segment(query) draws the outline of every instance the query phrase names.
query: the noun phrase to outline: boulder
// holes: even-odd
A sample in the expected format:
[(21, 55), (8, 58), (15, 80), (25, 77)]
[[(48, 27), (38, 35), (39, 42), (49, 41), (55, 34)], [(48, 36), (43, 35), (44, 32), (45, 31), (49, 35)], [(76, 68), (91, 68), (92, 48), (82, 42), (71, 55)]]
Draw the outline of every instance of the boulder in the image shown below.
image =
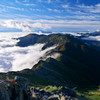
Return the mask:
[(9, 97), (8, 89), (5, 82), (0, 82), (0, 100), (10, 100), (10, 95)]

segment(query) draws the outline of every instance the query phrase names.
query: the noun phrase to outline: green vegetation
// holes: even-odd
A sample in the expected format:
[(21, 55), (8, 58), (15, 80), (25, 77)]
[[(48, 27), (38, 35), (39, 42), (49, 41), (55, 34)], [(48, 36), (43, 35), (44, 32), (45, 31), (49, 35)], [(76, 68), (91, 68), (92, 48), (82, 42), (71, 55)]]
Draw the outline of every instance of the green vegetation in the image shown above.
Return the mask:
[[(43, 79), (42, 79), (29, 71), (30, 70), (24, 70), (21, 72), (10, 72), (6, 74), (1, 74), (0, 76), (0, 80), (6, 80), (8, 76), (11, 80), (12, 79), (16, 76), (22, 76), (29, 79), (30, 83), (30, 87), (34, 87), (32, 86), (37, 87), (38, 87), (43, 89), (48, 92), (55, 93), (55, 91), (57, 91), (61, 89), (60, 86), (56, 85), (52, 83), (49, 82), (51, 81), (47, 81)], [(100, 100), (100, 91), (99, 86), (97, 89), (93, 88), (92, 89), (90, 88), (83, 89), (85, 88), (78, 89), (76, 88), (70, 88), (73, 89), (75, 92), (76, 90), (76, 92), (78, 96), (79, 100), (91, 100), (89, 99), (94, 100)]]
[(82, 90), (79, 92), (77, 92), (77, 95), (88, 98), (88, 99), (95, 100), (100, 100), (100, 90), (96, 89), (98, 90), (92, 89), (93, 90), (89, 89), (85, 89), (85, 90), (82, 91)]

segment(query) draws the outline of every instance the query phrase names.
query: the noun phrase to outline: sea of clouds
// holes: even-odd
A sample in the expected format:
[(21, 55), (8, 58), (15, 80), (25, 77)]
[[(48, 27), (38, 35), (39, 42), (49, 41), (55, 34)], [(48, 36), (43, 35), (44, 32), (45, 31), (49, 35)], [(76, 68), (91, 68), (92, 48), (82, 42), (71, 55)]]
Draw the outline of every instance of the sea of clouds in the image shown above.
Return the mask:
[(44, 45), (45, 44), (36, 44), (32, 46), (24, 47), (22, 47), (16, 46), (16, 44), (19, 40), (16, 39), (16, 38), (24, 36), (28, 34), (29, 33), (0, 33), (0, 72), (16, 71), (17, 71), (27, 68), (32, 68), (34, 64), (36, 64), (39, 60), (39, 58), (43, 57), (47, 51), (48, 51), (55, 48), (55, 46), (48, 48), (44, 50), (41, 50)]
[(93, 41), (91, 40), (96, 41), (100, 41), (100, 36), (88, 36), (90, 37), (85, 37), (81, 39), (88, 40), (90, 40)]

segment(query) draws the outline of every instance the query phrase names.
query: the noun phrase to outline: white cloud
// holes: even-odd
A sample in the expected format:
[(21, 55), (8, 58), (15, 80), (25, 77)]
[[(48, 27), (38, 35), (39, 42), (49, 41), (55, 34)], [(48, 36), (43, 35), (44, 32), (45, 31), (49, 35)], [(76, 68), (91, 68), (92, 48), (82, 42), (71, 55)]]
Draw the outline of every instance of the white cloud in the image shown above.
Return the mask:
[(18, 0), (15, 0), (15, 3), (22, 4), (22, 2), (25, 3), (29, 3), (30, 0), (20, 0), (22, 1)]
[(99, 18), (99, 16), (97, 15), (87, 15), (89, 16), (85, 15), (82, 15), (78, 16), (69, 16), (71, 17), (80, 19), (87, 20), (98, 20)]
[(22, 5), (26, 6), (35, 6), (35, 4), (31, 4), (30, 4), (27, 3)]
[[(0, 26), (3, 27), (11, 29), (10, 28), (21, 30), (24, 31), (38, 31), (45, 30), (43, 31), (49, 30), (47, 31), (52, 30), (54, 30), (56, 28), (63, 28), (61, 27), (66, 28), (82, 28), (86, 29), (84, 28), (88, 29), (87, 28), (95, 30), (93, 29), (97, 30), (95, 29), (100, 29), (100, 21), (83, 20), (33, 20), (26, 19), (22, 19), (20, 20), (0, 20)], [(82, 17), (79, 19), (84, 19), (84, 17), (86, 18), (86, 16), (80, 16)], [(90, 19), (92, 19), (93, 16), (92, 15)], [(77, 15), (76, 18), (79, 18)], [(89, 20), (88, 16), (87, 17)]]
[(31, 11), (40, 11), (42, 10), (38, 9), (30, 8)]
[(98, 21), (82, 21), (78, 20), (80, 21), (74, 20), (35, 20), (35, 22), (46, 23), (47, 25), (47, 23), (52, 26), (55, 27), (53, 26), (57, 27), (61, 27), (62, 25), (62, 27), (67, 26), (74, 26), (79, 25), (83, 26), (88, 25), (99, 25), (100, 27), (100, 22)]
[(37, 0), (40, 2), (48, 3), (52, 3), (54, 1), (52, 0)]
[(23, 8), (15, 7), (11, 6), (7, 6), (3, 5), (0, 4), (1, 7), (4, 7), (2, 8), (6, 10), (9, 9), (17, 10), (21, 11), (25, 11), (25, 9)]
[(51, 28), (51, 26), (47, 24), (43, 23), (38, 22), (40, 21), (36, 22), (31, 20), (4, 20), (0, 22), (1, 24), (2, 22), (1, 26), (8, 28), (12, 28), (17, 29), (24, 31), (29, 31), (42, 30), (46, 30)]
[(15, 1), (15, 3), (19, 3), (20, 5), (20, 1), (16, 0)]
[(100, 4), (97, 4), (93, 6), (94, 5), (88, 6), (87, 6), (83, 4), (81, 5), (77, 6), (87, 12), (94, 13), (100, 13)]
[(25, 6), (30, 6), (28, 7), (32, 6), (36, 6), (37, 5), (33, 3), (29, 3), (29, 0), (19, 1), (20, 0), (15, 0), (15, 3)]
[(95, 7), (100, 7), (100, 3), (95, 5), (97, 6)]
[[(46, 52), (50, 50), (55, 48), (56, 46), (51, 47), (44, 50), (41, 50), (41, 48), (45, 45), (43, 44), (36, 44), (32, 46), (25, 47), (21, 47), (15, 46), (18, 41), (19, 40), (15, 40), (11, 38), (22, 36), (26, 34), (17, 33), (19, 34), (15, 33), (3, 33), (1, 34), (0, 35), (1, 39), (0, 37), (0, 72), (12, 71), (16, 71), (21, 70), (27, 68), (32, 68), (34, 64), (36, 64), (39, 59), (44, 56)], [(54, 58), (58, 56), (58, 54), (54, 54), (54, 56), (50, 55), (53, 57), (54, 57)]]
[(62, 8), (69, 8), (69, 4), (65, 4), (67, 5), (62, 5)]
[(46, 9), (49, 11), (61, 13), (63, 11), (61, 10), (48, 8)]
[(25, 11), (25, 9), (23, 8), (14, 7), (10, 6), (6, 6), (6, 8), (13, 9), (14, 10)]
[[(42, 51), (41, 50), (44, 44), (35, 44), (37, 45), (26, 47), (27, 48), (23, 48), (27, 53), (26, 54), (20, 53), (16, 53), (12, 56), (14, 56), (14, 59), (12, 63), (12, 67), (11, 70), (16, 70), (14, 71), (18, 70), (21, 70), (27, 68), (32, 68), (34, 64), (36, 64), (39, 60), (39, 58), (43, 57), (47, 51), (48, 51), (55, 48), (55, 46), (53, 47), (48, 48)], [(23, 53), (23, 50), (22, 51)]]
[(98, 20), (100, 16), (98, 15), (86, 15), (82, 14), (84, 15), (79, 15), (69, 16), (71, 15), (63, 16), (55, 16), (55, 18), (60, 19), (76, 19), (81, 20), (79, 19), (84, 20), (89, 20), (87, 21), (92, 20)]
[(88, 36), (90, 37), (85, 37), (81, 39), (88, 40), (100, 41), (100, 36)]
[(29, 2), (31, 0), (25, 0), (22, 2)]

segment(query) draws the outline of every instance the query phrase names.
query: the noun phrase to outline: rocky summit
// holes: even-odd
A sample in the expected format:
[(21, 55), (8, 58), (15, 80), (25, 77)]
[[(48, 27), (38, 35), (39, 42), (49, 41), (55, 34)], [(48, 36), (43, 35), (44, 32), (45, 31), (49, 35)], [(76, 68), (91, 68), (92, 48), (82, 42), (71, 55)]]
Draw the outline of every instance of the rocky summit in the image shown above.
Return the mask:
[(51, 93), (44, 90), (40, 88), (36, 88), (32, 87), (30, 88), (28, 87), (29, 83), (28, 79), (27, 79), (23, 77), (19, 77), (17, 76), (13, 79), (8, 79), (5, 81), (0, 82), (0, 100), (78, 100), (78, 99), (75, 92), (72, 90), (66, 87), (60, 87), (60, 90), (56, 91), (54, 92), (56, 93)]

